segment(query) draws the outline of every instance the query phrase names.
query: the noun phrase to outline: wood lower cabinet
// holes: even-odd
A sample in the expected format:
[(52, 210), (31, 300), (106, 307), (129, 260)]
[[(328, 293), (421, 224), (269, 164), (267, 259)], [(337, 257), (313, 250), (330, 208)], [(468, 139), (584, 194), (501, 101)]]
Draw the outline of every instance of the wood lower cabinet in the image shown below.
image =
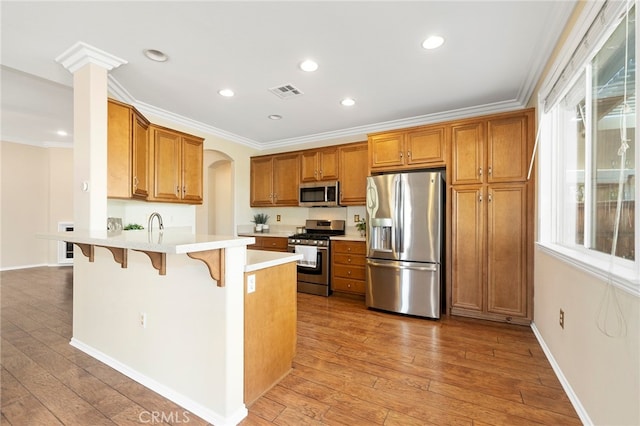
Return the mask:
[(299, 153), (292, 153), (255, 157), (251, 158), (250, 175), (250, 205), (253, 207), (266, 206), (298, 206), (298, 199), (300, 160)]
[(114, 100), (109, 99), (108, 103), (107, 158), (107, 168), (108, 172), (107, 185), (107, 197), (112, 198), (128, 199), (133, 198), (147, 199), (149, 192), (149, 167), (148, 163), (149, 143), (149, 122), (133, 107)]
[(371, 172), (393, 171), (399, 171), (413, 169), (442, 167), (446, 166), (446, 149), (448, 130), (448, 126), (440, 124), (407, 129), (400, 131), (388, 132), (369, 135), (368, 143), (369, 157), (369, 164)]
[(456, 314), (517, 323), (528, 323), (531, 319), (530, 292), (531, 284), (528, 275), (530, 247), (528, 233), (530, 222), (528, 211), (530, 207), (527, 184), (498, 184), (488, 187), (452, 188), (452, 314)]
[(340, 182), (340, 204), (344, 206), (351, 205), (365, 205), (366, 199), (366, 180), (368, 173), (367, 161), (368, 143), (365, 142), (358, 143), (340, 146), (339, 151), (339, 160), (340, 168), (339, 172)]
[(152, 190), (148, 199), (153, 201), (178, 202), (193, 204), (201, 204), (203, 199), (203, 139), (190, 135), (155, 125), (151, 125), (151, 148)]
[[(244, 400), (245, 404), (249, 406), (290, 372), (296, 351), (297, 335), (297, 304), (297, 270), (295, 261), (284, 264), (244, 274)], [(247, 278), (250, 274), (255, 276), (255, 292), (247, 293)]]
[(300, 169), (301, 173), (300, 182), (308, 182), (332, 180), (338, 180), (339, 164), (338, 148), (334, 146), (325, 149), (317, 150), (311, 150), (303, 151), (300, 155)]
[(332, 241), (332, 278), (331, 285), (333, 291), (360, 295), (365, 296), (365, 249), (365, 242), (359, 241), (340, 241)]
[(261, 250), (274, 251), (287, 252), (288, 238), (284, 237), (271, 237), (255, 236), (255, 244), (247, 246), (247, 249)]

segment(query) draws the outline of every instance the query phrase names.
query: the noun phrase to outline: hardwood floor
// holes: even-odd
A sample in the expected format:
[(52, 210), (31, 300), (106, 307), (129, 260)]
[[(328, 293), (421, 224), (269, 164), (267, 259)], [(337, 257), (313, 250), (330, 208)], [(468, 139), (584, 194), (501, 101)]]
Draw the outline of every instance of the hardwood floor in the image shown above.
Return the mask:
[[(535, 424), (564, 425), (581, 423), (530, 329), (525, 327), (451, 317), (436, 321), (406, 317), (367, 310), (362, 301), (338, 296), (328, 298), (298, 294), (298, 347), (292, 373), (254, 403), (242, 425), (339, 425), (442, 425)], [(91, 425), (174, 424), (205, 425), (205, 421), (69, 345), (72, 332), (72, 268), (34, 268), (1, 273), (1, 412), (0, 423), (11, 425)]]

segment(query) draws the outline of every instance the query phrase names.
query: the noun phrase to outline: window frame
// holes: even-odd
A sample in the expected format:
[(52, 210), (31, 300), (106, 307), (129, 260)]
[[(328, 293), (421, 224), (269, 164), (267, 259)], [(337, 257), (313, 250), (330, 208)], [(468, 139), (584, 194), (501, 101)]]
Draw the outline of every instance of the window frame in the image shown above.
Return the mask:
[[(612, 256), (580, 245), (568, 246), (563, 243), (561, 234), (563, 197), (563, 159), (564, 153), (561, 145), (556, 142), (561, 129), (559, 123), (559, 112), (556, 106), (584, 71), (589, 82), (591, 77), (590, 63), (617, 27), (622, 23), (627, 6), (627, 2), (587, 3), (577, 21), (579, 22), (569, 36), (564, 48), (560, 51), (552, 69), (539, 91), (538, 114), (539, 131), (537, 172), (538, 180), (538, 218), (537, 247), (546, 253), (576, 267), (636, 296), (640, 296), (640, 229), (637, 225), (640, 218), (640, 209), (634, 208), (635, 261)], [(592, 156), (589, 136), (585, 142), (585, 183), (590, 181)], [(640, 150), (638, 144), (638, 134), (636, 130), (635, 135), (635, 169), (640, 163)], [(590, 229), (585, 216), (585, 245), (589, 243)], [(637, 43), (638, 23), (636, 18), (636, 59), (640, 48)], [(640, 184), (635, 189), (635, 200), (640, 200)], [(636, 106), (635, 122), (640, 124), (640, 114)], [(610, 8), (606, 11), (609, 17), (602, 17), (605, 6)], [(594, 37), (594, 28), (596, 23), (600, 25)], [(638, 70), (636, 66), (635, 77), (637, 85)], [(544, 104), (551, 98), (553, 105)], [(575, 63), (576, 56), (581, 57), (579, 63)], [(585, 105), (591, 109), (589, 98)], [(585, 191), (590, 190), (590, 185), (585, 185)], [(592, 117), (590, 109), (586, 116)], [(582, 42), (589, 37), (586, 44)], [(590, 44), (589, 49), (584, 48)]]

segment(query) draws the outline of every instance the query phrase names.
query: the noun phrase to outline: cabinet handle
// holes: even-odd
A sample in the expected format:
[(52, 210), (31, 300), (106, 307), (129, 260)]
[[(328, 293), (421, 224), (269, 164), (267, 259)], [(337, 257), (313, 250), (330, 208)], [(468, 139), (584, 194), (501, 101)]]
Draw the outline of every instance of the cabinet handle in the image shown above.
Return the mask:
[(348, 251), (350, 252), (351, 251), (351, 247), (348, 247), (347, 250)]
[(139, 182), (139, 180), (136, 175), (135, 177), (134, 175), (133, 182), (134, 189), (138, 189), (137, 188)]
[(183, 194), (186, 194), (186, 186), (183, 186), (182, 191), (183, 189)]
[(411, 151), (408, 151), (407, 154), (407, 158), (409, 158), (410, 160), (411, 156)]
[(277, 198), (277, 193), (274, 193), (273, 199), (275, 203), (276, 201), (277, 203), (278, 196)]
[(351, 270), (347, 271), (347, 275), (351, 276), (349, 275), (351, 275), (351, 271), (349, 271)]
[(347, 261), (349, 262), (347, 263), (351, 263), (351, 261), (352, 261), (350, 257), (349, 257)]
[(492, 193), (489, 193), (488, 196), (488, 201), (491, 202), (492, 202)]
[(351, 288), (351, 284), (349, 282), (347, 285), (348, 288)]
[(323, 176), (323, 172), (324, 171), (320, 170), (320, 175), (321, 179)]
[(179, 186), (176, 186), (176, 195), (179, 195), (180, 191), (180, 190)]
[(314, 170), (314, 177), (317, 177), (317, 170)]
[(400, 159), (404, 158), (403, 157), (403, 153), (401, 151), (400, 153)]
[(481, 193), (479, 196), (479, 202), (482, 202), (483, 201), (483, 197)]
[(488, 170), (488, 174), (491, 175), (492, 175), (492, 166), (489, 166)]
[(483, 174), (483, 170), (481, 166), (479, 169), (479, 176), (482, 176)]

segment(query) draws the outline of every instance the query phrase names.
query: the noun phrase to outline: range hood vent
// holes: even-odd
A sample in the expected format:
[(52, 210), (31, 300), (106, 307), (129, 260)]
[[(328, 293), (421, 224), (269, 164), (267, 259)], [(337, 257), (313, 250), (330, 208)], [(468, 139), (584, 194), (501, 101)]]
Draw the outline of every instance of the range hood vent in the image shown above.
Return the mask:
[(302, 96), (303, 92), (291, 84), (283, 84), (283, 85), (271, 88), (268, 90), (277, 96), (282, 99), (290, 99), (296, 97)]

